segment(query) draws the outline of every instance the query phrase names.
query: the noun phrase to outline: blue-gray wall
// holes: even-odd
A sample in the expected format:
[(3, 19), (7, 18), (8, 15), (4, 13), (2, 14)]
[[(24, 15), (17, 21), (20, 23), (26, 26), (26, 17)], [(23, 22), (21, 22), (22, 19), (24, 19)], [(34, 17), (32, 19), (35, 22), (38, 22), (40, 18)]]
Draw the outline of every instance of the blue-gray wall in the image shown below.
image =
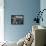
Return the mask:
[[(17, 41), (21, 38), (23, 37), (31, 30), (32, 26), (32, 21), (35, 16), (36, 18), (36, 16), (35, 12), (39, 11), (37, 10), (40, 9), (40, 0), (5, 0), (5, 5), (4, 9), (5, 7), (4, 12), (4, 16), (5, 20), (4, 18), (5, 22), (4, 20), (5, 24), (4, 22), (5, 26), (4, 24), (5, 28), (4, 30), (5, 30), (4, 34), (5, 36), (5, 40), (10, 41)], [(20, 14), (24, 15), (24, 25), (11, 25), (11, 15), (22, 15)]]
[[(41, 25), (46, 27), (46, 10), (43, 12), (42, 18), (43, 16), (43, 23), (41, 20), (40, 25)], [(46, 0), (41, 0), (40, 3), (40, 10), (43, 11), (41, 10), (46, 9), (46, 4)]]

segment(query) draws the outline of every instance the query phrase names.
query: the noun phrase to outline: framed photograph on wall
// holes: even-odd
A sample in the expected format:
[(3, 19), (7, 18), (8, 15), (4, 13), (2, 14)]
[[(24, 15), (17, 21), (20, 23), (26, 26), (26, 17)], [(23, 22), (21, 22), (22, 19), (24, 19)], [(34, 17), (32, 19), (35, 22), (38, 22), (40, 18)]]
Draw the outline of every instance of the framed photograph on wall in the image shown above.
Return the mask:
[(11, 15), (11, 24), (14, 25), (20, 25), (24, 24), (24, 15)]

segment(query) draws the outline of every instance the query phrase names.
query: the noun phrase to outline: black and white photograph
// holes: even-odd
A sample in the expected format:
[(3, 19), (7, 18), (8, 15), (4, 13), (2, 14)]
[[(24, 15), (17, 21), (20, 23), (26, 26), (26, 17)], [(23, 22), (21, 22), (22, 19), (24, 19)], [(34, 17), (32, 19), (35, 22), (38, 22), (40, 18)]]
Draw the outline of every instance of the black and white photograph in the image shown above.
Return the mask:
[(15, 25), (19, 25), (24, 24), (24, 15), (12, 15), (11, 18), (11, 24)]

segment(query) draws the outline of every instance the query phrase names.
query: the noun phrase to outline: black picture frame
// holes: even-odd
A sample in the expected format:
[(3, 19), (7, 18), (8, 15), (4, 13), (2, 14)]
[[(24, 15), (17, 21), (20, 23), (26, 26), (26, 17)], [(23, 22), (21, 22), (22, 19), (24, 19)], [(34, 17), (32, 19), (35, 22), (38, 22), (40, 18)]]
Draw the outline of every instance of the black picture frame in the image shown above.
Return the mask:
[(24, 23), (24, 15), (11, 15), (11, 24), (14, 25), (23, 25)]

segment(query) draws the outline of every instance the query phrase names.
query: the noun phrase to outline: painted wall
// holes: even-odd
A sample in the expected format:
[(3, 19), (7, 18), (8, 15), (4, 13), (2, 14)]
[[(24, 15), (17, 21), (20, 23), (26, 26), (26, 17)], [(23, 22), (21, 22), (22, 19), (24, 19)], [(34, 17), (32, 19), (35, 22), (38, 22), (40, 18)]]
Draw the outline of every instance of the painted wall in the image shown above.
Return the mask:
[[(17, 41), (21, 38), (25, 36), (30, 30), (31, 32), (32, 26), (32, 21), (35, 16), (36, 18), (36, 16), (35, 12), (39, 11), (40, 7), (40, 0), (5, 0), (4, 3), (5, 1), (4, 5), (5, 3), (4, 12), (4, 16), (5, 22), (4, 20), (5, 24), (4, 22), (5, 26), (4, 24), (5, 29), (3, 30), (5, 30), (4, 34), (5, 36), (5, 40), (10, 41)], [(11, 25), (11, 15), (22, 15), (20, 14), (24, 15), (24, 25)]]
[(4, 0), (0, 0), (0, 42), (4, 41)]
[[(40, 3), (40, 7), (41, 11), (44, 9), (46, 9), (46, 4), (46, 0), (41, 0)], [(40, 25), (46, 26), (46, 10), (43, 12), (43, 17), (42, 15), (43, 19), (43, 22), (41, 21)]]

